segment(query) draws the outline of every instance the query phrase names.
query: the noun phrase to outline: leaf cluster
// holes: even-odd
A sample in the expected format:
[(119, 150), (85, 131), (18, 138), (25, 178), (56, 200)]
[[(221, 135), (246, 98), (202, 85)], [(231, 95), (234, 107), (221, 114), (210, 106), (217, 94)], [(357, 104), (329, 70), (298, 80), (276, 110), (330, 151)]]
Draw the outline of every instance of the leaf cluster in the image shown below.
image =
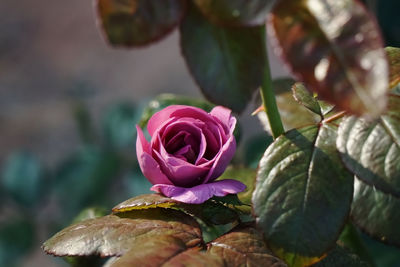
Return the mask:
[[(107, 263), (113, 266), (128, 266), (148, 263), (152, 266), (194, 265), (231, 266), (363, 266), (376, 264), (363, 246), (358, 229), (344, 239), (342, 231), (353, 224), (368, 235), (385, 243), (398, 246), (400, 241), (398, 208), (400, 204), (400, 145), (399, 48), (384, 48), (378, 25), (359, 1), (301, 0), (253, 1), (229, 0), (158, 1), (146, 0), (97, 0), (100, 21), (106, 38), (114, 46), (134, 47), (149, 44), (164, 37), (175, 27), (179, 28), (182, 53), (190, 71), (206, 98), (213, 103), (227, 106), (236, 112), (243, 111), (256, 89), (269, 83), (269, 74), (264, 25), (268, 13), (267, 25), (273, 45), (295, 75), (297, 82), (285, 79), (273, 83), (280, 113), (288, 112), (283, 121), (287, 131), (275, 139), (264, 152), (257, 171), (236, 166), (226, 171), (223, 177), (234, 176), (248, 184), (248, 190), (238, 195), (238, 199), (221, 200), (213, 199), (201, 205), (185, 205), (157, 195), (146, 195), (125, 201), (113, 209), (113, 214), (77, 223), (61, 231), (44, 244), (44, 251), (57, 256), (82, 256), (97, 255), (113, 258)], [(187, 99), (162, 96), (150, 104), (146, 111), (142, 124), (155, 112), (165, 105), (191, 102)], [(191, 101), (193, 105), (209, 109), (203, 103)], [(250, 208), (243, 203), (251, 206), (255, 223), (249, 214)], [(262, 108), (268, 113), (268, 107), (264, 102)], [(362, 262), (353, 252), (362, 257)]]

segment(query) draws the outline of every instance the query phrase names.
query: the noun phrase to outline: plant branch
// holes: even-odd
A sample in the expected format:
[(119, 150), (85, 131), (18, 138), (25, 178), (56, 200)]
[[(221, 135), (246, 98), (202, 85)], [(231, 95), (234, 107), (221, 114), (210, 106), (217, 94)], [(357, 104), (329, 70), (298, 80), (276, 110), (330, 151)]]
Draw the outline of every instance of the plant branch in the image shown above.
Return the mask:
[(278, 110), (274, 93), (270, 69), (268, 54), (266, 47), (266, 30), (264, 26), (263, 30), (264, 34), (264, 39), (263, 43), (265, 51), (265, 63), (263, 77), (262, 85), (260, 91), (264, 109), (267, 115), (272, 134), (275, 139), (284, 133), (284, 130), (280, 115)]

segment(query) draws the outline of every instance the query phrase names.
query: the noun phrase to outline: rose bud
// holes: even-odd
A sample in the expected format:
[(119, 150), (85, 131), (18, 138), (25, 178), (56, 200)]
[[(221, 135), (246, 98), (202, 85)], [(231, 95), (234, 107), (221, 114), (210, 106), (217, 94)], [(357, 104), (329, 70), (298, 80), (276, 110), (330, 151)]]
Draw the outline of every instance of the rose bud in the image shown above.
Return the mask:
[(236, 123), (236, 118), (232, 116), (230, 110), (221, 106), (217, 106), (209, 113), (195, 107), (180, 105), (172, 105), (154, 114), (150, 119), (147, 126), (151, 139), (150, 143), (146, 140), (140, 127), (136, 125), (137, 133), (136, 152), (140, 167), (145, 177), (153, 184), (151, 190), (162, 194), (175, 200), (186, 203), (199, 204), (214, 196), (220, 197), (229, 194), (235, 194), (244, 190), (246, 186), (238, 181), (230, 179), (215, 181), (224, 171), (234, 155), (236, 148), (236, 143), (233, 133)]

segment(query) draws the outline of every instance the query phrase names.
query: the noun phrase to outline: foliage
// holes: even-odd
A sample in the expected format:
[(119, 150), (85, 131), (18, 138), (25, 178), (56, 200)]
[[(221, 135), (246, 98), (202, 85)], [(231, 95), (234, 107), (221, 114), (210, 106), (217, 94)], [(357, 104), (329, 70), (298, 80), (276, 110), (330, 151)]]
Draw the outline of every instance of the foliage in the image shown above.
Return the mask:
[[(261, 86), (261, 107), (257, 110), (265, 127), (273, 136), (273, 142), (265, 132), (263, 138), (248, 140), (234, 164), (221, 177), (241, 180), (248, 189), (236, 196), (214, 197), (199, 205), (184, 204), (157, 194), (140, 195), (125, 201), (113, 208), (110, 215), (86, 211), (71, 225), (57, 233), (43, 244), (43, 248), (49, 255), (74, 257), (71, 262), (78, 267), (80, 256), (91, 262), (93, 256), (109, 257), (108, 266), (129, 266), (133, 265), (170, 266), (183, 265), (206, 266), (370, 266), (384, 262), (374, 250), (379, 242), (400, 246), (399, 218), (400, 192), (400, 145), (399, 48), (392, 47), (384, 48), (379, 26), (361, 2), (354, 0), (302, 0), (248, 1), (178, 0), (164, 1), (142, 0), (96, 0), (96, 6), (104, 36), (113, 47), (136, 47), (150, 44), (166, 36), (175, 28), (179, 29), (182, 54), (194, 79), (209, 102), (171, 95), (158, 96), (142, 113), (133, 105), (125, 103), (114, 107), (104, 117), (102, 134), (97, 135), (90, 122), (90, 116), (84, 105), (78, 105), (75, 113), (83, 143), (81, 147), (58, 167), (50, 181), (57, 190), (55, 196), (61, 204), (63, 216), (70, 218), (83, 206), (102, 204), (110, 210), (109, 204), (127, 197), (120, 188), (113, 189), (127, 172), (135, 175), (136, 184), (139, 170), (134, 154), (127, 147), (132, 146), (135, 138), (134, 124), (145, 126), (150, 116), (170, 104), (192, 105), (210, 110), (214, 104), (226, 106), (238, 113), (243, 111), (252, 99), (254, 92)], [(48, 173), (32, 155), (22, 153), (11, 156), (4, 169), (2, 184), (7, 197), (20, 206), (41, 203), (42, 186)], [(265, 41), (265, 22), (274, 48), (292, 71), (296, 79), (271, 80)], [(8, 243), (14, 228), (9, 225), (0, 226), (0, 245)], [(28, 231), (20, 250), (29, 249), (32, 232)], [(0, 261), (9, 263), (8, 255), (15, 255), (11, 247), (8, 254), (0, 255)], [(384, 251), (398, 258), (399, 250), (384, 247)], [(366, 238), (365, 234), (376, 240)]]

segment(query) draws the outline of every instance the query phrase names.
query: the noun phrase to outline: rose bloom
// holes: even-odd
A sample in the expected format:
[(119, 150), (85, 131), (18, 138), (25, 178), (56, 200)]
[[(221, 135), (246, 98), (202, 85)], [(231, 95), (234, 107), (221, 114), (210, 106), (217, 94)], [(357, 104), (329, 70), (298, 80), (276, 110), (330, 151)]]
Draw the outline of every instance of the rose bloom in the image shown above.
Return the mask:
[(214, 196), (220, 197), (229, 194), (235, 194), (244, 190), (246, 186), (238, 181), (229, 179), (215, 181), (224, 171), (234, 155), (236, 148), (236, 143), (233, 133), (236, 122), (229, 109), (219, 106), (215, 107), (210, 113), (195, 107), (180, 105), (172, 105), (154, 114), (150, 119), (147, 126), (151, 139), (150, 143), (146, 140), (140, 127), (136, 125), (138, 136), (137, 134), (136, 152), (140, 167), (145, 177), (154, 185), (150, 189), (180, 202), (196, 204), (202, 203)]

